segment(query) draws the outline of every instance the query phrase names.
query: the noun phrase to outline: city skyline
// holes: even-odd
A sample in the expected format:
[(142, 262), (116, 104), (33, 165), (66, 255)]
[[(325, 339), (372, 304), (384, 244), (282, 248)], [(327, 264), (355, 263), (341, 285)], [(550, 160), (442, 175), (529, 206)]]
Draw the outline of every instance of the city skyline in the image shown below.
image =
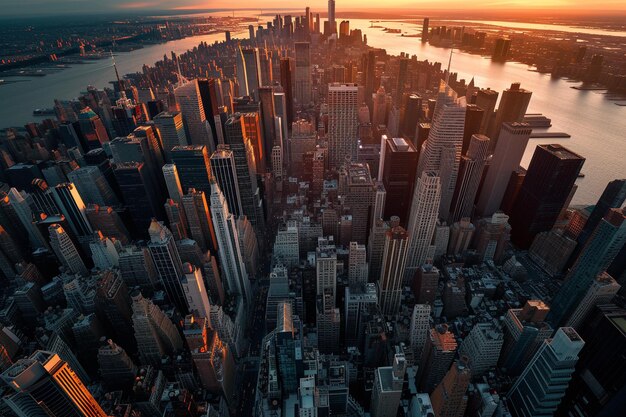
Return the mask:
[[(609, 20), (566, 17), (557, 25), (471, 20), (454, 1), (443, 15), (425, 6), (413, 21), (368, 20), (364, 4), (350, 19), (350, 1), (327, 0), (289, 10), (192, 13), (195, 2), (176, 2), (177, 12), (156, 11), (172, 1), (113, 2), (108, 10), (92, 7), (89, 17), (72, 16), (16, 19), (0, 32), (0, 98), (10, 98), (0, 111), (0, 382), (0, 414), (4, 417), (277, 417), (524, 417), (613, 417), (623, 412), (626, 368), (626, 177), (623, 163), (626, 93), (626, 36)], [(491, 0), (476, 4), (495, 13), (522, 3)], [(566, 13), (573, 2), (556, 0), (542, 5)]]

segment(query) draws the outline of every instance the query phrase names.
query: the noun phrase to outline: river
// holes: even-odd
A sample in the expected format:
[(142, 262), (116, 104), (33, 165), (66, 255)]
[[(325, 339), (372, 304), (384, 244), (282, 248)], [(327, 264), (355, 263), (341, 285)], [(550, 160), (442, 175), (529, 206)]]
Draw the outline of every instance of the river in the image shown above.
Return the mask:
[[(528, 112), (541, 113), (552, 119), (553, 131), (565, 131), (573, 136), (568, 139), (531, 139), (521, 165), (527, 166), (537, 145), (543, 143), (560, 143), (586, 158), (582, 171), (586, 176), (577, 181), (579, 188), (573, 200), (574, 204), (594, 204), (608, 182), (616, 178), (626, 178), (626, 165), (623, 160), (626, 153), (626, 107), (621, 107), (606, 99), (602, 92), (577, 90), (570, 87), (578, 84), (553, 79), (548, 75), (530, 71), (527, 65), (516, 63), (493, 63), (489, 59), (455, 50), (452, 61), (452, 70), (468, 80), (474, 77), (477, 86), (488, 87), (500, 91), (509, 87), (512, 82), (520, 82), (522, 87), (533, 92)], [(54, 98), (67, 99), (75, 97), (89, 85), (104, 87), (115, 77), (109, 59), (82, 65), (77, 65), (53, 74), (23, 82), (0, 86), (0, 127), (23, 124), (34, 119), (31, 111), (36, 108), (48, 108), (52, 106)], [(418, 39), (385, 32), (380, 28), (371, 28), (369, 20), (361, 19), (350, 19), (350, 28), (360, 28), (367, 36), (369, 46), (386, 49), (389, 54), (404, 52), (417, 55), (420, 60), (447, 62), (451, 50), (423, 44)], [(121, 74), (140, 71), (143, 64), (151, 65), (170, 52), (182, 53), (203, 41), (210, 43), (224, 39), (224, 33), (188, 38), (150, 46), (131, 52), (118, 54), (116, 59)], [(421, 32), (421, 26), (395, 21), (384, 21), (378, 25), (399, 29), (410, 34)]]

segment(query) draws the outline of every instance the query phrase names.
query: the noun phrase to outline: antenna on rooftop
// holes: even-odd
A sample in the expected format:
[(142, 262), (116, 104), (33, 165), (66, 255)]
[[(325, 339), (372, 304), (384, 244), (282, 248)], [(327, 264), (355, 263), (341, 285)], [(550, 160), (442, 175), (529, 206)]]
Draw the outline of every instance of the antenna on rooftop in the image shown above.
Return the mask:
[(177, 60), (177, 65), (178, 87), (179, 87), (189, 82), (190, 81), (186, 78), (182, 76), (182, 74), (180, 66), (180, 56), (177, 56), (176, 62)]
[(116, 62), (112, 50), (110, 50), (110, 55), (112, 60), (115, 73), (118, 84), (119, 90), (120, 90), (120, 94), (124, 93), (124, 89), (120, 78), (116, 64)]
[(446, 88), (448, 88), (449, 78), (450, 80), (451, 63), (453, 52), (453, 48), (451, 48), (450, 53), (448, 65), (447, 70), (446, 78), (445, 82), (446, 84)]

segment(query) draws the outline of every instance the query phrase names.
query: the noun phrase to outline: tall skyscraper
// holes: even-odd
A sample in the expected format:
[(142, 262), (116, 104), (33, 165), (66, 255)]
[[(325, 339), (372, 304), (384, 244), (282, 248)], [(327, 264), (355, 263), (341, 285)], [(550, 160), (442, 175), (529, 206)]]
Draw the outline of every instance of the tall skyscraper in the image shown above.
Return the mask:
[(536, 149), (510, 216), (510, 223), (512, 227), (512, 241), (521, 248), (528, 248), (537, 233), (551, 230), (568, 199), (585, 159), (560, 145), (539, 145)]
[(210, 162), (212, 176), (218, 184), (227, 201), (229, 210), (234, 215), (238, 216), (243, 214), (242, 206), (236, 167), (232, 151), (226, 148), (222, 148), (217, 150), (211, 155)]
[(208, 250), (217, 251), (217, 244), (213, 224), (211, 219), (207, 202), (204, 192), (193, 189), (189, 189), (187, 194), (182, 197), (182, 205), (184, 208), (186, 218), (191, 236), (205, 253)]
[(205, 146), (209, 151), (213, 151), (216, 145), (217, 139), (211, 137), (209, 126), (205, 114), (198, 84), (198, 80), (194, 80), (179, 86), (174, 91), (175, 97), (182, 115), (190, 145), (199, 146)]
[(368, 164), (362, 163), (346, 163), (339, 168), (339, 177), (338, 192), (345, 197), (344, 205), (349, 208), (352, 216), (351, 240), (361, 243), (365, 243), (370, 220), (370, 212), (373, 205), (376, 189), (371, 177)]
[(231, 350), (220, 338), (217, 331), (211, 329), (209, 319), (189, 315), (185, 319), (183, 332), (199, 377), (203, 387), (214, 395), (222, 395), (228, 404), (232, 404), (235, 387), (235, 365)]
[(447, 218), (457, 179), (464, 133), (466, 105), (464, 96), (458, 99), (455, 91), (450, 88), (446, 82), (441, 81), (436, 104), (428, 138), (422, 146), (417, 171), (419, 176), (424, 172), (436, 172), (440, 178), (441, 186), (441, 196), (439, 212), (441, 217)]
[(258, 91), (261, 84), (261, 68), (258, 48), (246, 48), (242, 49), (243, 59), (245, 63), (247, 86), (247, 94), (252, 97), (256, 98), (258, 101)]
[(5, 403), (20, 417), (41, 416), (47, 415), (77, 417), (108, 417), (81, 380), (70, 366), (55, 353), (41, 350), (37, 350), (30, 357), (19, 360), (8, 369), (0, 375), (5, 384), (16, 392), (4, 398)]
[(430, 327), (430, 322), (431, 306), (427, 304), (416, 304), (413, 309), (411, 316), (411, 319), (409, 335), (409, 342), (414, 354), (414, 361), (419, 364), (426, 344), (426, 341), (429, 335)]
[(153, 219), (148, 230), (150, 238), (148, 245), (157, 273), (170, 301), (183, 313), (188, 312), (187, 305), (180, 281), (183, 277), (182, 263), (175, 242), (171, 233), (162, 223)]
[(228, 289), (231, 294), (237, 294), (243, 297), (246, 307), (251, 306), (252, 295), (251, 293), (250, 284), (243, 260), (234, 217), (229, 211), (228, 205), (224, 196), (215, 180), (211, 180), (211, 185), (212, 191), (210, 197), (210, 209), (218, 245), (218, 251), (223, 273), (225, 277)]
[(518, 168), (532, 131), (531, 127), (525, 123), (505, 123), (500, 130), (498, 143), (482, 186), (476, 209), (478, 214), (483, 217), (490, 216), (499, 209), (503, 198), (512, 172)]
[(375, 307), (378, 301), (376, 287), (374, 283), (350, 284), (345, 290), (345, 308), (344, 312), (345, 338), (346, 344), (350, 346), (361, 346), (364, 339), (365, 329), (366, 324), (371, 316), (370, 313)]
[(429, 18), (427, 17), (423, 19), (422, 31), (421, 40), (422, 43), (426, 43), (428, 41), (429, 33)]
[(461, 417), (465, 415), (465, 411), (468, 399), (466, 393), (474, 373), (473, 369), (465, 357), (461, 356), (461, 358), (454, 363), (430, 396), (434, 413), (438, 417)]
[[(274, 87), (263, 87), (259, 89), (260, 105), (261, 112), (260, 113), (263, 136), (262, 144), (263, 148), (262, 153), (265, 157), (261, 165), (270, 166), (272, 149), (276, 146), (282, 147), (281, 134), (281, 129), (277, 129), (276, 123), (277, 111), (274, 98)], [(246, 129), (242, 129), (242, 136), (246, 136), (246, 141), (251, 139)], [(248, 126), (244, 121), (244, 127)], [(236, 126), (238, 129), (238, 120)], [(257, 152), (255, 149), (255, 157)]]
[(576, 307), (572, 314), (566, 322), (566, 326), (580, 330), (585, 321), (594, 308), (598, 305), (609, 304), (617, 294), (621, 287), (608, 273), (602, 272), (594, 280), (581, 301)]
[(606, 214), (609, 209), (622, 207), (626, 198), (626, 179), (618, 179), (613, 181), (609, 182), (590, 214), (582, 229), (578, 235), (577, 240), (578, 244), (570, 259), (570, 264), (573, 264), (595, 229), (599, 223)]
[(285, 94), (286, 103), (287, 107), (287, 122), (289, 126), (294, 120), (293, 113), (294, 105), (293, 88), (294, 76), (293, 72), (296, 70), (292, 68), (295, 66), (294, 59), (286, 57), (280, 59), (280, 83), (282, 87)]
[(475, 325), (460, 345), (459, 352), (460, 357), (467, 357), (467, 364), (471, 367), (472, 375), (478, 377), (495, 368), (497, 364), (500, 353), (504, 340), (503, 334), (498, 324), (493, 322), (479, 323)]
[(407, 259), (409, 236), (404, 228), (397, 226), (387, 232), (383, 254), (381, 274), (378, 283), (378, 296), (380, 308), (382, 313), (387, 316), (394, 316), (399, 312), (404, 272)]
[(550, 309), (541, 301), (535, 300), (530, 300), (520, 309), (509, 309), (505, 317), (503, 325), (504, 341), (499, 359), (499, 366), (506, 369), (506, 373), (513, 376), (518, 375), (523, 371), (527, 363), (544, 341), (552, 335), (553, 329), (548, 322), (544, 321)]
[(208, 148), (204, 146), (177, 146), (172, 149), (172, 161), (176, 166), (183, 191), (192, 188), (203, 191), (208, 196), (210, 192), (209, 180), (210, 174), (210, 168)]
[(488, 154), (488, 150), (489, 138), (483, 135), (477, 134), (472, 136), (466, 155), (462, 156), (461, 159), (458, 178), (455, 189), (450, 210), (449, 222), (454, 223), (466, 217), (470, 218), (474, 210), (474, 203), (480, 183)]
[(180, 203), (183, 195), (183, 191), (177, 169), (175, 164), (165, 164), (162, 168), (164, 178), (169, 197), (176, 202)]
[(397, 415), (401, 397), (404, 378), (407, 366), (406, 360), (403, 354), (395, 354), (392, 366), (377, 368), (374, 374), (374, 385), (372, 391), (370, 410), (371, 417), (394, 417)]
[(51, 189), (52, 195), (56, 204), (61, 213), (48, 213), (51, 214), (63, 214), (67, 220), (73, 232), (78, 236), (84, 236), (91, 235), (93, 231), (85, 213), (86, 206), (76, 187), (71, 183), (64, 183), (56, 186)]
[(409, 219), (407, 225), (407, 231), (410, 240), (404, 282), (406, 283), (413, 279), (418, 268), (422, 265), (429, 259), (433, 259), (434, 255), (434, 246), (431, 244), (437, 222), (438, 216), (439, 204), (441, 196), (441, 187), (438, 176), (434, 173), (430, 172), (424, 172), (417, 180), (412, 201)]
[(102, 343), (98, 351), (98, 358), (99, 372), (107, 388), (112, 389), (128, 389), (133, 383), (138, 372), (138, 368), (123, 348), (118, 345), (110, 339), (103, 338)]
[(563, 327), (558, 329), (553, 338), (546, 340), (507, 394), (509, 410), (514, 417), (531, 416), (549, 416), (553, 415), (565, 394), (568, 384), (575, 369), (579, 354), (585, 343), (575, 330), (569, 327)]
[(67, 268), (71, 273), (86, 275), (88, 270), (76, 247), (68, 234), (60, 224), (54, 224), (49, 227), (49, 230), (50, 245), (54, 252), (65, 268)]
[(244, 118), (241, 114), (237, 113), (228, 118), (225, 124), (226, 138), (226, 142), (233, 153), (237, 175), (236, 179), (238, 183), (241, 201), (242, 213), (245, 214), (251, 223), (260, 230), (263, 230), (264, 224), (263, 208), (261, 198), (261, 193), (258, 187), (256, 177), (257, 171), (254, 156), (254, 151), (251, 143), (245, 131)]
[[(318, 246), (316, 249), (316, 283), (317, 289), (316, 293), (318, 297), (321, 297), (324, 303), (329, 302), (334, 309), (337, 292), (337, 259), (336, 248), (331, 239), (323, 238), (318, 239)], [(330, 295), (329, 299), (324, 298), (325, 295)]]
[(183, 123), (183, 118), (181, 112), (161, 112), (153, 118), (154, 123), (159, 133), (163, 150), (165, 160), (167, 163), (171, 163), (171, 150), (176, 146), (182, 146), (189, 145)]
[(91, 203), (106, 206), (117, 206), (119, 202), (113, 190), (97, 166), (85, 166), (68, 173), (68, 179), (74, 184), (85, 204)]
[(143, 297), (140, 292), (136, 292), (131, 295), (133, 315), (132, 314), (133, 327), (141, 363), (155, 366), (161, 363), (163, 356), (170, 355), (183, 348), (182, 340), (175, 325), (165, 314), (162, 310), (151, 301)]
[(143, 162), (126, 162), (116, 164), (114, 171), (115, 176), (120, 188), (125, 205), (132, 220), (133, 235), (139, 237), (144, 237), (153, 217), (154, 218), (165, 219), (160, 190), (158, 192), (158, 185), (154, 183), (150, 172)]
[(350, 242), (349, 253), (348, 280), (350, 284), (367, 283), (368, 271), (368, 267), (366, 253), (366, 248), (365, 244), (359, 244), (356, 242)]
[(356, 159), (357, 145), (357, 133), (358, 121), (357, 117), (358, 109), (358, 86), (355, 84), (342, 84), (334, 83), (329, 85), (328, 98), (328, 148), (329, 166), (331, 169), (339, 167), (347, 158)]
[(584, 297), (596, 277), (609, 266), (626, 241), (626, 216), (622, 210), (614, 209), (609, 210), (594, 231), (569, 272), (563, 285), (552, 301), (550, 319), (553, 324), (558, 325), (567, 321)]
[(308, 105), (311, 101), (312, 76), (311, 71), (311, 63), (310, 44), (307, 42), (295, 42), (295, 79), (294, 98), (299, 106), (303, 106)]
[(197, 317), (202, 318), (210, 319), (210, 304), (207, 291), (205, 287), (204, 282), (200, 268), (189, 263), (185, 263), (182, 268), (184, 273), (184, 277), (181, 281), (181, 285), (186, 298), (190, 313)]
[(236, 78), (238, 83), (240, 96), (249, 96), (250, 93), (248, 89), (247, 73), (246, 64), (241, 46), (237, 46), (235, 54), (236, 54)]
[(504, 123), (522, 123), (532, 95), (530, 91), (520, 88), (520, 83), (513, 83), (509, 89), (504, 90), (496, 113), (494, 126), (489, 136), (492, 140), (490, 144), (490, 151), (495, 150), (500, 139), (500, 132)]
[(336, 28), (335, 7), (335, 0), (328, 0), (328, 19), (329, 33), (325, 34), (329, 36), (337, 32)]
[(582, 416), (586, 417), (599, 416), (607, 417), (621, 415), (624, 405), (624, 392), (626, 373), (626, 357), (615, 353), (626, 351), (626, 331), (622, 325), (626, 319), (626, 311), (611, 304), (598, 308), (598, 314), (593, 316), (593, 327), (587, 333), (583, 333), (586, 342), (580, 354), (579, 360), (576, 366), (576, 370), (555, 416)]
[(403, 138), (387, 138), (383, 136), (384, 153), (381, 150), (382, 170), (379, 168), (379, 179), (382, 179), (386, 193), (384, 218), (389, 218), (392, 216), (398, 216), (403, 224), (407, 224), (409, 215), (409, 211), (412, 201), (412, 191), (414, 190), (417, 171), (418, 153), (413, 144)]
[(419, 386), (421, 390), (431, 393), (434, 389), (441, 381), (449, 370), (456, 353), (457, 343), (454, 336), (448, 329), (447, 324), (441, 324), (430, 330), (426, 343), (425, 349), (421, 359)]
[(130, 237), (129, 232), (116, 211), (111, 207), (102, 207), (91, 204), (87, 206), (86, 211), (87, 218), (94, 229), (100, 231), (105, 236), (116, 239), (125, 245), (129, 243)]

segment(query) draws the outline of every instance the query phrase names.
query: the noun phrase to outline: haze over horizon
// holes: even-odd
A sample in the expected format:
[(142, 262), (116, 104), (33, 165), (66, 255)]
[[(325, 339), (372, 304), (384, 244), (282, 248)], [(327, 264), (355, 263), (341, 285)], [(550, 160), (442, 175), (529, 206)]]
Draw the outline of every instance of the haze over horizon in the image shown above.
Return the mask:
[[(3, 7), (5, 16), (20, 16), (78, 14), (86, 12), (94, 13), (129, 12), (136, 13), (162, 11), (180, 11), (222, 9), (228, 10), (239, 9), (245, 10), (276, 9), (291, 9), (305, 3), (298, 2), (289, 7), (285, 7), (285, 2), (280, 0), (267, 0), (254, 5), (259, 7), (251, 8), (249, 2), (241, 0), (226, 1), (170, 0), (112, 0), (97, 4), (75, 0), (25, 0), (20, 2), (11, 2)], [(457, 13), (464, 11), (475, 13), (494, 14), (501, 12), (515, 11), (530, 14), (547, 11), (553, 14), (563, 15), (590, 14), (596, 15), (609, 11), (626, 13), (626, 2), (619, 0), (601, 0), (591, 3), (579, 0), (480, 0), (468, 5), (467, 2), (455, 0), (442, 2), (429, 0), (408, 1), (404, 0), (390, 0), (384, 9), (387, 13), (398, 10), (409, 11), (447, 11)], [(381, 10), (379, 1), (339, 0), (336, 5), (338, 13), (344, 12)], [(313, 10), (325, 13), (327, 6), (327, 0), (314, 0), (307, 3)]]

